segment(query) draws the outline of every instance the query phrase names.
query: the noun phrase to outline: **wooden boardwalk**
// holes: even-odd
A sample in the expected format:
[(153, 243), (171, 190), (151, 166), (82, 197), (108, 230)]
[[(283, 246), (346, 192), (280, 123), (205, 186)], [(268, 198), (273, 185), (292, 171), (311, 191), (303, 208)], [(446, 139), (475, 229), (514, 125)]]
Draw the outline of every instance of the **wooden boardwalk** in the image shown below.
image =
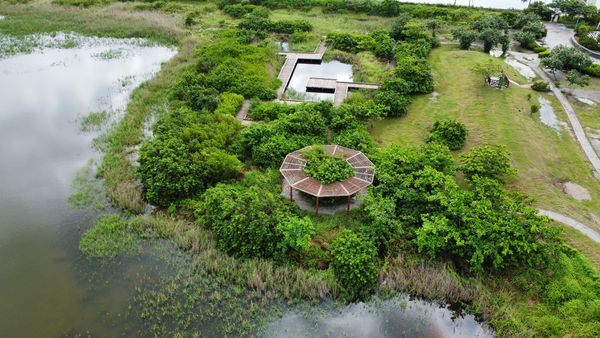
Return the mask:
[(341, 105), (348, 95), (350, 90), (360, 89), (364, 89), (375, 90), (379, 89), (379, 85), (366, 83), (357, 83), (353, 82), (337, 81), (336, 79), (318, 78), (309, 78), (307, 85), (307, 91), (320, 92), (327, 92), (334, 93), (333, 105), (337, 107)]
[[(324, 42), (321, 42), (314, 53), (280, 52), (279, 55), (287, 57), (278, 76), (281, 81), (281, 85), (277, 92), (277, 97), (276, 101), (290, 103), (298, 103), (297, 101), (284, 99), (285, 92), (292, 77), (297, 64), (302, 62), (311, 63), (320, 63), (327, 48)], [(368, 89), (375, 90), (379, 89), (379, 85), (366, 83), (359, 83), (339, 81), (335, 79), (315, 78), (310, 78), (307, 85), (307, 90), (311, 91), (326, 92), (334, 93), (334, 106), (339, 106), (346, 98), (350, 90), (359, 89)]]
[(323, 55), (326, 49), (326, 46), (324, 42), (321, 42), (317, 48), (314, 53), (282, 52), (278, 54), (286, 57), (285, 62), (280, 71), (278, 77), (281, 81), (281, 85), (277, 92), (277, 98), (282, 99), (298, 62), (321, 62), (323, 58)]

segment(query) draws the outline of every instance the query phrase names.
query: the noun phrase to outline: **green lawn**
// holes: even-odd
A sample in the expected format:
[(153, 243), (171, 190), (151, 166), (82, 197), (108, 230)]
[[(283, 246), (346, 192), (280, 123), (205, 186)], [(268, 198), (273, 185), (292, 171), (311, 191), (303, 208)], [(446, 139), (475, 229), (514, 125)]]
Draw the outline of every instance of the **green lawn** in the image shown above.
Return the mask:
[[(416, 97), (407, 115), (401, 118), (392, 118), (373, 123), (372, 134), (380, 146), (396, 143), (413, 145), (422, 143), (429, 127), (435, 120), (452, 118), (460, 120), (467, 126), (469, 133), (465, 150), (482, 143), (505, 144), (512, 153), (513, 164), (519, 171), (518, 176), (509, 182), (512, 187), (535, 198), (537, 206), (565, 214), (582, 221), (600, 231), (600, 227), (591, 220), (589, 212), (600, 214), (600, 181), (593, 177), (590, 167), (576, 141), (564, 130), (560, 134), (539, 122), (539, 116), (530, 114), (530, 104), (541, 94), (512, 85), (508, 90), (498, 90), (484, 86), (479, 75), (470, 70), (473, 63), (486, 61), (492, 57), (477, 51), (463, 51), (451, 46), (443, 46), (433, 51), (430, 58), (436, 84), (437, 99), (428, 94)], [(563, 193), (559, 185), (565, 181), (572, 181), (588, 189), (593, 197), (591, 201), (579, 202)], [(559, 118), (566, 122), (564, 114), (556, 100), (551, 95), (545, 95), (552, 103)], [(508, 75), (524, 84), (509, 66), (504, 65)], [(528, 94), (532, 94), (532, 102), (528, 101)]]

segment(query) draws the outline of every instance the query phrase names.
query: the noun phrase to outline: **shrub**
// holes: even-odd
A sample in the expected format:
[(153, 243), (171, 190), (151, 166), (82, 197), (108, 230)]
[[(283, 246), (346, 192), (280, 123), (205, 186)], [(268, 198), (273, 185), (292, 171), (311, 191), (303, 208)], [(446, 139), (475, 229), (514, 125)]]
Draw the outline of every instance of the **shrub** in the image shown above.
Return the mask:
[(373, 290), (375, 286), (377, 278), (376, 253), (376, 248), (370, 241), (366, 240), (349, 230), (343, 230), (335, 239), (332, 244), (332, 261), (331, 265), (336, 279), (342, 288), (346, 296), (350, 300), (354, 300), (363, 299), (369, 296)]
[(355, 149), (367, 154), (371, 152), (375, 149), (375, 144), (367, 129), (364, 125), (360, 124), (355, 127), (342, 130), (334, 136), (333, 143), (346, 147), (353, 149)]
[(536, 81), (535, 80), (531, 87), (534, 91), (543, 92), (549, 92), (550, 90), (549, 84), (547, 82), (540, 80)]
[(277, 226), (287, 214), (283, 200), (279, 193), (274, 193), (255, 186), (245, 187), (239, 184), (220, 184), (204, 192), (195, 213), (199, 223), (210, 227), (216, 236), (217, 240), (217, 247), (221, 250), (237, 257), (246, 258), (260, 257), (265, 258), (272, 257), (277, 252), (278, 244), (282, 239), (282, 235), (277, 230)]
[(486, 177), (500, 179), (504, 176), (513, 175), (517, 172), (511, 167), (510, 160), (510, 154), (503, 145), (498, 145), (494, 146), (488, 145), (484, 145), (472, 148), (469, 152), (460, 155), (461, 163), (459, 168), (468, 180), (475, 176)]
[(113, 258), (121, 253), (131, 253), (140, 250), (135, 238), (126, 232), (127, 222), (118, 215), (114, 214), (109, 214), (101, 217), (92, 228), (86, 231), (83, 235), (79, 244), (79, 248), (85, 255), (100, 258)]
[(311, 177), (319, 181), (323, 184), (328, 184), (339, 181), (342, 181), (354, 175), (354, 170), (347, 161), (342, 158), (331, 155), (325, 152), (323, 148), (319, 146), (314, 146), (303, 154), (307, 160), (304, 172), (307, 176)]
[(465, 126), (460, 122), (452, 120), (446, 120), (442, 121), (435, 121), (430, 130), (430, 134), (427, 139), (427, 142), (438, 142), (448, 146), (452, 150), (458, 150), (462, 148), (466, 140), (467, 130)]
[(409, 93), (431, 93), (434, 88), (433, 78), (430, 66), (427, 60), (425, 59), (413, 57), (408, 57), (404, 58), (398, 58), (395, 73), (398, 78), (405, 80), (408, 85)]
[(593, 77), (600, 77), (600, 64), (591, 64), (593, 65), (583, 68), (582, 72), (583, 71), (586, 75), (587, 74)]
[(310, 244), (310, 239), (316, 233), (315, 226), (308, 216), (302, 218), (295, 216), (290, 216), (285, 218), (276, 226), (276, 230), (282, 235), (281, 241), (278, 244), (278, 248), (282, 250), (283, 253), (291, 251), (299, 252), (307, 248)]
[(546, 50), (543, 51), (538, 53), (538, 55), (541, 59), (542, 58), (546, 57), (550, 55), (550, 51)]
[(216, 113), (227, 115), (231, 115), (235, 116), (238, 112), (243, 104), (244, 98), (243, 96), (238, 94), (232, 93), (223, 93), (219, 95), (220, 102), (215, 112)]
[(405, 115), (407, 112), (411, 102), (411, 97), (407, 95), (396, 92), (389, 90), (379, 90), (375, 95), (374, 99), (374, 103), (388, 107), (388, 116), (396, 117)]

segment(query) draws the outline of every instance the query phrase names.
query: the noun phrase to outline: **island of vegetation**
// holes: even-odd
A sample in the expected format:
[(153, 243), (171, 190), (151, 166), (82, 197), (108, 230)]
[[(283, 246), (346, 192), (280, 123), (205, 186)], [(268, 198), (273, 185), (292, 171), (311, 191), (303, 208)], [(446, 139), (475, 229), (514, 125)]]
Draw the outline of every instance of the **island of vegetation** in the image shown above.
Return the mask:
[[(170, 240), (193, 261), (189, 279), (209, 275), (237, 296), (247, 291), (253, 300), (320, 301), (352, 302), (401, 293), (456, 305), (486, 321), (499, 336), (600, 336), (600, 285), (598, 247), (538, 213), (540, 207), (554, 209), (575, 217), (599, 210), (600, 186), (578, 144), (565, 131), (562, 135), (539, 123), (537, 96), (559, 103), (545, 92), (555, 85), (539, 75), (534, 84), (498, 89), (481, 85), (485, 76), (506, 72), (519, 85), (529, 80), (487, 52), (497, 49), (505, 56), (513, 47), (538, 58), (549, 74), (566, 74), (564, 85), (592, 85), (600, 74), (587, 55), (575, 48), (546, 49), (535, 42), (547, 33), (543, 22), (555, 8), (563, 12), (562, 21), (579, 16), (557, 0), (550, 7), (538, 1), (523, 11), (406, 4), (391, 0), (167, 1), (115, 3), (107, 0), (55, 0), (50, 4), (0, 4), (0, 30), (19, 39), (31, 33), (72, 30), (85, 34), (124, 37), (142, 37), (179, 47), (179, 53), (156, 77), (136, 90), (121, 122), (96, 142), (104, 155), (98, 174), (103, 180), (108, 198), (121, 216), (105, 216), (81, 239), (82, 252), (99, 258), (140, 251), (132, 237)], [(301, 210), (282, 193), (279, 167), (287, 154), (307, 146), (305, 174), (325, 184), (348, 179), (355, 173), (345, 160), (325, 153), (320, 145), (335, 144), (364, 152), (375, 165), (375, 180), (364, 196), (363, 205), (347, 214), (319, 215)], [(284, 61), (278, 54), (281, 40), (293, 51), (311, 52), (324, 41), (328, 48), (323, 58), (352, 64), (354, 80), (381, 84), (377, 91), (355, 91), (337, 108), (328, 101), (289, 104), (275, 101), (280, 82), (276, 77)], [(199, 311), (190, 299), (182, 308), (174, 299), (158, 297), (150, 305), (155, 311), (141, 314), (156, 335), (185, 333), (197, 317), (173, 310)], [(577, 180), (593, 191), (594, 200), (582, 203), (568, 199), (556, 185), (559, 180)], [(254, 327), (248, 323), (226, 327), (229, 334), (248, 334)], [(235, 117), (245, 103), (250, 103), (247, 125)], [(152, 137), (144, 137), (144, 126), (153, 116)], [(588, 25), (598, 17), (598, 11), (582, 18)], [(151, 213), (144, 213), (146, 202), (156, 207)], [(130, 158), (140, 144), (138, 162)], [(173, 285), (183, 290), (193, 283)], [(136, 18), (134, 25), (121, 18)]]

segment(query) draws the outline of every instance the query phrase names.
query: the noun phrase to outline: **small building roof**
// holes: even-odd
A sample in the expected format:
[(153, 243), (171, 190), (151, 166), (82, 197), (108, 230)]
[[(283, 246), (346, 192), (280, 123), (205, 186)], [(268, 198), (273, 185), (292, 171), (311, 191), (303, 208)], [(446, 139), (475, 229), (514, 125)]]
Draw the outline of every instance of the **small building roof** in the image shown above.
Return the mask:
[(334, 182), (329, 184), (323, 184), (319, 181), (305, 175), (304, 170), (307, 160), (302, 154), (306, 150), (310, 149), (312, 146), (305, 147), (288, 154), (281, 165), (280, 170), (284, 178), (291, 187), (316, 197), (327, 197), (350, 196), (355, 194), (372, 184), (374, 179), (374, 165), (362, 152), (337, 145), (323, 145), (324, 151), (330, 154), (340, 156), (347, 161), (354, 170), (355, 175), (343, 181)]

